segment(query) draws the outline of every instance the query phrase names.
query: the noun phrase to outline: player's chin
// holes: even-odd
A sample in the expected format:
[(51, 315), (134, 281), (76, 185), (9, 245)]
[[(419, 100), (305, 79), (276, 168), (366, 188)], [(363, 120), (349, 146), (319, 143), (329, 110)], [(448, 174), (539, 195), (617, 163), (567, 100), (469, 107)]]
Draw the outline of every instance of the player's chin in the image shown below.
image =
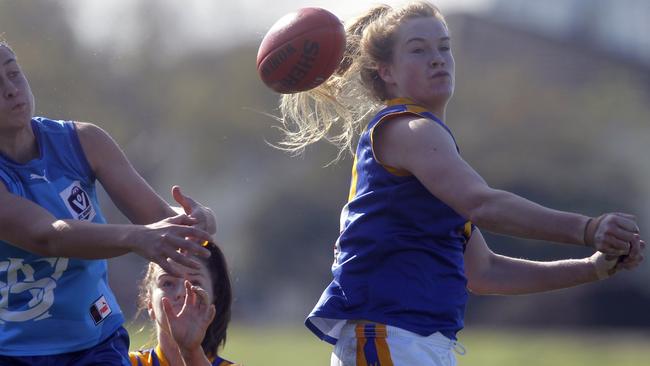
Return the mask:
[(452, 81), (446, 78), (442, 79), (438, 79), (433, 82), (431, 86), (431, 93), (435, 96), (439, 98), (449, 98), (453, 95), (454, 91), (454, 86)]
[(426, 105), (430, 106), (434, 106), (438, 105), (443, 106), (449, 101), (453, 94), (453, 88), (436, 86), (431, 88), (430, 88), (427, 94), (421, 98), (422, 101), (426, 101)]

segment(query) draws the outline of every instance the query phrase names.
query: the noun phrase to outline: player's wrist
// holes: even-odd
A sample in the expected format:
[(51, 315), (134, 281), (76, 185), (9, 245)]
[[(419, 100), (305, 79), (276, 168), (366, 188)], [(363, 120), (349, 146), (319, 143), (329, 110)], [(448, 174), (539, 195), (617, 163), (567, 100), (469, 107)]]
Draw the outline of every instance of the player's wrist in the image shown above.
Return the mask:
[(604, 216), (604, 214), (595, 218), (593, 217), (588, 218), (584, 225), (583, 232), (583, 245), (590, 247), (595, 247), (595, 237), (597, 229)]
[(616, 273), (618, 261), (618, 257), (606, 255), (602, 253), (598, 252), (591, 256), (588, 260), (593, 267), (597, 280), (602, 280), (610, 277)]
[(116, 246), (117, 245), (129, 252), (133, 252), (138, 253), (138, 244), (143, 240), (141, 239), (143, 232), (147, 230), (147, 225), (124, 225), (123, 229), (120, 236), (116, 242)]

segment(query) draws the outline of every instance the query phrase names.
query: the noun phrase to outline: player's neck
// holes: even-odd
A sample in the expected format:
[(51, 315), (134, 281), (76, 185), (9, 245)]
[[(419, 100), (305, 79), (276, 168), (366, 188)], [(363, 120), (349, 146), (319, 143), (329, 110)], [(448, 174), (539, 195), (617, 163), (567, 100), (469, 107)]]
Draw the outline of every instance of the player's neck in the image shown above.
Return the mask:
[(39, 153), (37, 141), (31, 126), (28, 125), (24, 128), (14, 131), (2, 131), (0, 134), (0, 153), (14, 161), (20, 163), (25, 163), (38, 157)]

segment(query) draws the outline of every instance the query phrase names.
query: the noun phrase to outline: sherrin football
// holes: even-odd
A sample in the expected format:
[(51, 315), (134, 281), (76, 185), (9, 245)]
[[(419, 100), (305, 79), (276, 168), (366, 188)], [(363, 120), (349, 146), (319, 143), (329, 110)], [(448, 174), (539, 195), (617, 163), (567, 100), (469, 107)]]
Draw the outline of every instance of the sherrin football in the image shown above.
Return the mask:
[(340, 20), (333, 14), (325, 9), (313, 7), (306, 7), (286, 15), (277, 21), (270, 29), (264, 37), (260, 45), (257, 56), (257, 71), (262, 81), (270, 88), (279, 93), (288, 94), (304, 91), (314, 88), (327, 80), (338, 67), (343, 57), (346, 44), (345, 29)]

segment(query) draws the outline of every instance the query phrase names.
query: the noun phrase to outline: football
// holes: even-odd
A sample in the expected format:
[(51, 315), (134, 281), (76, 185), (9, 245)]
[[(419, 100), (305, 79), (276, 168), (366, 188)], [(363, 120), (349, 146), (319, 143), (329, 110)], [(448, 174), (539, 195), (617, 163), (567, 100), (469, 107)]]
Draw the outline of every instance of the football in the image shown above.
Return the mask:
[(279, 93), (288, 94), (304, 91), (317, 87), (330, 77), (338, 67), (343, 57), (346, 44), (345, 30), (341, 21), (332, 13), (322, 8), (308, 7), (286, 15), (277, 21), (265, 35), (260, 45), (257, 56), (257, 71), (262, 81), (270, 88)]

